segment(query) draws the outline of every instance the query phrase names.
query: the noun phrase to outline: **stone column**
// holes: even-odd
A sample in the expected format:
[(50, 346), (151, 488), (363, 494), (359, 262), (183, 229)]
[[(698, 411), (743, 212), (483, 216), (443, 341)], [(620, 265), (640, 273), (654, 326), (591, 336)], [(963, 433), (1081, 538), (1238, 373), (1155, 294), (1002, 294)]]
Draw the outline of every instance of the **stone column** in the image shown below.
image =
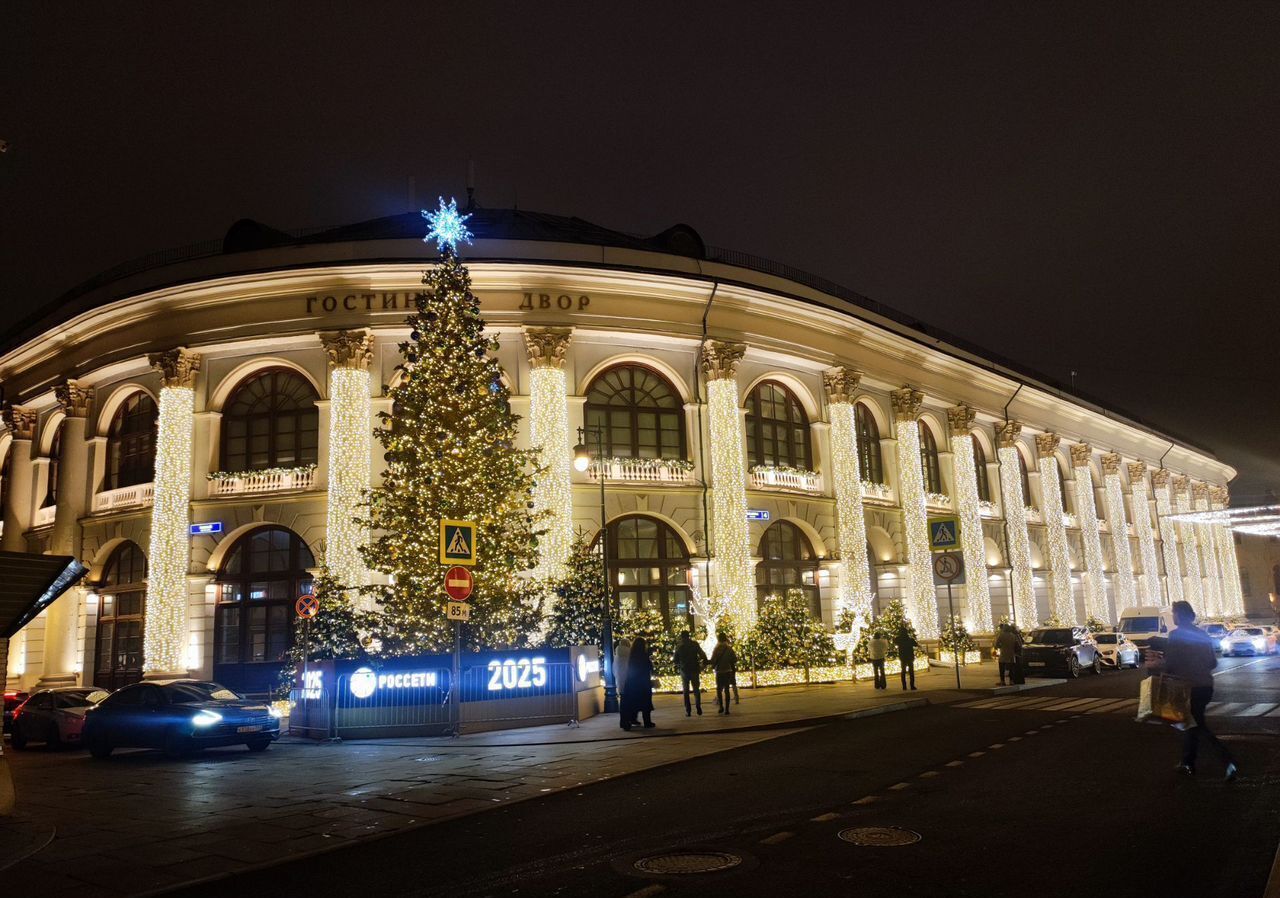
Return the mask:
[(1018, 422), (1010, 420), (998, 430), (998, 451), (1001, 490), (1012, 582), (1012, 604), (1014, 621), (1022, 630), (1036, 626), (1038, 622), (1026, 508), (1030, 501), (1022, 492), (1021, 463), (1017, 442), (1023, 426)]
[[(530, 367), (530, 443), (540, 451), (539, 460), (542, 470), (535, 482), (533, 493), (534, 512), (544, 533), (539, 537), (537, 566), (533, 575), (542, 580), (555, 579), (563, 576), (573, 543), (571, 468), (572, 443), (570, 439), (568, 416), (568, 386), (564, 365), (571, 338), (571, 328), (526, 328), (524, 334)], [(548, 591), (544, 617), (554, 609), (554, 594)]]
[(181, 348), (150, 355), (148, 360), (161, 374), (154, 475), (154, 495), (151, 516), (150, 550), (148, 554), (148, 584), (144, 630), (144, 670), (149, 678), (186, 674), (187, 669), (187, 579), (190, 563), (190, 502), (194, 408), (194, 379), (202, 364), (200, 355)]
[(713, 572), (710, 601), (733, 621), (740, 639), (755, 620), (757, 607), (751, 548), (746, 518), (746, 472), (744, 438), (738, 404), (737, 368), (745, 352), (744, 344), (710, 340), (702, 349), (701, 365), (707, 386), (711, 473), (711, 513)]
[(1066, 537), (1063, 503), (1056, 451), (1060, 443), (1060, 437), (1053, 433), (1044, 433), (1036, 436), (1042, 505), (1042, 515), (1048, 541), (1052, 606), (1052, 616), (1064, 625), (1080, 623), (1071, 580), (1070, 555)]
[(971, 632), (988, 633), (993, 631), (991, 604), (981, 512), (979, 505), (976, 466), (971, 433), (975, 423), (975, 412), (969, 407), (962, 404), (948, 409), (947, 413), (951, 448), (953, 499), (960, 525), (961, 542), (966, 573), (964, 625)]
[(839, 620), (840, 612), (847, 607), (857, 615), (860, 623), (869, 622), (871, 614), (870, 578), (862, 484), (853, 401), (860, 383), (861, 374), (849, 367), (838, 367), (824, 372), (824, 379), (830, 422), (831, 471), (837, 516), (837, 540), (840, 562), (837, 571), (837, 597), (835, 619)]
[(1105, 565), (1091, 471), (1089, 464), (1093, 448), (1088, 444), (1075, 444), (1070, 447), (1073, 468), (1077, 518), (1080, 526), (1085, 559), (1084, 594), (1086, 615), (1095, 617), (1110, 624), (1115, 622), (1110, 609), (1106, 592)]
[(1121, 610), (1135, 606), (1137, 602), (1137, 593), (1133, 567), (1133, 560), (1126, 521), (1123, 484), (1121, 475), (1122, 457), (1115, 453), (1107, 453), (1102, 456), (1103, 475), (1105, 488), (1105, 507), (1111, 535), (1116, 572), (1114, 580), (1115, 592), (1115, 608), (1117, 616)]
[[(1197, 536), (1197, 542), (1200, 549), (1204, 586), (1204, 610), (1198, 612), (1205, 617), (1217, 617), (1223, 615), (1222, 579), (1218, 564), (1218, 559), (1212, 527), (1208, 525), (1198, 524), (1194, 526)], [(1197, 483), (1192, 487), (1193, 511), (1207, 511), (1211, 509), (1209, 484)]]
[(937, 639), (939, 632), (936, 591), (933, 580), (932, 556), (929, 548), (927, 502), (921, 467), (919, 417), (924, 394), (907, 386), (890, 394), (894, 412), (899, 492), (907, 554), (907, 581), (903, 596), (905, 610), (922, 638)]
[(9, 453), (8, 475), (3, 490), (3, 533), (0, 537), (0, 550), (22, 552), (27, 550), (25, 534), (31, 525), (33, 516), (33, 442), (38, 418), (36, 410), (6, 404), (2, 409), (3, 419), (12, 437)]
[[(1205, 596), (1198, 541), (1198, 535), (1193, 525), (1178, 523), (1177, 528), (1183, 549), (1184, 593), (1185, 599), (1192, 603), (1197, 613), (1204, 615)], [(1179, 514), (1191, 512), (1190, 477), (1178, 476), (1173, 479), (1173, 488), (1175, 508)]]
[[(1242, 616), (1245, 612), (1242, 588), (1239, 571), (1239, 565), (1232, 532), (1224, 525), (1216, 524), (1212, 527), (1223, 583), (1223, 603), (1222, 614), (1229, 616)], [(1212, 509), (1219, 511), (1225, 510), (1229, 503), (1229, 493), (1225, 487), (1214, 487), (1211, 491)]]
[(1162, 605), (1159, 571), (1159, 563), (1156, 551), (1151, 514), (1149, 489), (1146, 478), (1146, 464), (1139, 462), (1128, 465), (1131, 495), (1131, 509), (1134, 530), (1137, 537), (1142, 569), (1140, 584), (1140, 600), (1143, 605)]
[[(329, 387), (328, 472), (325, 564), (330, 575), (345, 589), (366, 585), (368, 577), (361, 550), (367, 540), (367, 529), (355, 520), (363, 514), (361, 504), (371, 483), (372, 429), (371, 367), (373, 338), (367, 329), (319, 333), (329, 364)], [(371, 601), (367, 597), (357, 600), (362, 608), (371, 608)]]
[(1151, 482), (1155, 497), (1157, 514), (1156, 521), (1161, 538), (1162, 550), (1165, 566), (1165, 581), (1167, 597), (1169, 603), (1183, 599), (1183, 587), (1177, 541), (1177, 528), (1165, 518), (1174, 513), (1171, 475), (1168, 470), (1161, 469), (1153, 472), (1151, 476)]

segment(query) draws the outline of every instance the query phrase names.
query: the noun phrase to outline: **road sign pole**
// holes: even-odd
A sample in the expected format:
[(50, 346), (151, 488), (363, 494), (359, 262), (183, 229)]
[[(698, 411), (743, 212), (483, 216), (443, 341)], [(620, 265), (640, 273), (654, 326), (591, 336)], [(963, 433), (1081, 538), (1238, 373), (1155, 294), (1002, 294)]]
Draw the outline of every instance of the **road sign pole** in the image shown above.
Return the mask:
[(455, 738), (461, 735), (461, 717), (460, 713), (461, 693), (460, 668), (461, 644), (461, 621), (453, 620), (454, 630), (454, 636), (450, 692), (451, 698), (450, 714), (452, 734)]
[[(951, 581), (949, 579), (946, 586), (950, 621), (954, 623), (955, 616), (954, 616), (953, 593)], [(957, 689), (961, 689), (960, 661), (958, 654), (958, 650), (953, 644), (953, 661), (955, 666), (956, 682)]]

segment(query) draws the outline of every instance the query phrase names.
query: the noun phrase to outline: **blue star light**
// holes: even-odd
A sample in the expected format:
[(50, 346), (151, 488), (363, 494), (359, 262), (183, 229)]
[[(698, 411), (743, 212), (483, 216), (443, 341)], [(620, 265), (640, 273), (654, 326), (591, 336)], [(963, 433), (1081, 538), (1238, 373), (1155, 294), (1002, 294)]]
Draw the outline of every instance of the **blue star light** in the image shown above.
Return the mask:
[(451, 198), (447, 206), (442, 197), (438, 197), (438, 209), (434, 211), (422, 210), (422, 215), (432, 227), (424, 238), (424, 242), (436, 241), (438, 250), (443, 254), (446, 250), (456, 253), (458, 242), (471, 243), (472, 232), (465, 227), (465, 223), (472, 215), (459, 215), (455, 199)]

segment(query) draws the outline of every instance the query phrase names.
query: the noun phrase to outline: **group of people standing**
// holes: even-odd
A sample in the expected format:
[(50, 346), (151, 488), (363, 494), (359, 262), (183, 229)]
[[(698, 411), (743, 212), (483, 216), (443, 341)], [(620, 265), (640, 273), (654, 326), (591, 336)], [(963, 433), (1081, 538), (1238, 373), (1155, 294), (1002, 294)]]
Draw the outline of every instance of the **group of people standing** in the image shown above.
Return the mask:
[[(720, 633), (710, 659), (699, 644), (693, 641), (688, 631), (682, 631), (672, 660), (681, 677), (683, 698), (686, 716), (691, 716), (695, 708), (698, 715), (702, 715), (700, 677), (708, 664), (715, 673), (718, 713), (730, 714), (730, 696), (736, 704), (739, 700), (736, 678), (737, 656), (727, 636)], [(654, 679), (651, 651), (643, 636), (631, 640), (624, 638), (617, 640), (614, 653), (614, 674), (619, 694), (620, 726), (625, 731), (642, 724), (644, 728), (655, 728), (652, 720)]]
[[(895, 633), (893, 643), (901, 664), (900, 676), (903, 690), (916, 690), (914, 663), (918, 642), (907, 627), (902, 627)], [(887, 689), (885, 666), (891, 644), (883, 630), (876, 629), (868, 642), (868, 653), (873, 669), (874, 689)]]

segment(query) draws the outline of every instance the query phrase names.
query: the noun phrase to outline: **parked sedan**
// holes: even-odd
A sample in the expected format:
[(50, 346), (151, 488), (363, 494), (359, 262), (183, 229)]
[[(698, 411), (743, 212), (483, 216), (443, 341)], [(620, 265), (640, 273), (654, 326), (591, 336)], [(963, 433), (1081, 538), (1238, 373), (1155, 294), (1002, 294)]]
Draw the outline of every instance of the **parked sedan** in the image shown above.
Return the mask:
[(1231, 634), (1222, 640), (1220, 644), (1224, 657), (1229, 657), (1241, 655), (1268, 655), (1276, 653), (1276, 644), (1275, 637), (1261, 627), (1247, 627), (1234, 630)]
[(10, 690), (4, 692), (3, 726), (3, 732), (7, 733), (11, 732), (11, 727), (13, 714), (17, 707), (27, 700), (30, 695), (26, 692), (18, 690)]
[(83, 739), (93, 758), (107, 758), (116, 747), (137, 747), (161, 749), (171, 757), (178, 757), (209, 747), (245, 745), (252, 751), (264, 751), (280, 734), (280, 713), (265, 702), (251, 701), (214, 682), (188, 679), (147, 681), (124, 687), (87, 712)]
[(24, 749), (29, 742), (44, 742), (50, 750), (80, 743), (86, 712), (108, 696), (107, 691), (93, 687), (60, 687), (37, 691), (14, 711), (11, 733), (11, 744), (16, 750)]
[(1082, 670), (1089, 669), (1100, 674), (1102, 667), (1102, 657), (1095, 642), (1086, 631), (1076, 628), (1057, 627), (1036, 629), (1029, 634), (1023, 649), (1023, 662), (1027, 676), (1064, 675), (1074, 678), (1079, 676)]
[(1116, 632), (1104, 632), (1095, 634), (1093, 638), (1104, 665), (1117, 668), (1132, 667), (1136, 668), (1139, 664), (1140, 651), (1136, 644), (1127, 639), (1124, 634)]

